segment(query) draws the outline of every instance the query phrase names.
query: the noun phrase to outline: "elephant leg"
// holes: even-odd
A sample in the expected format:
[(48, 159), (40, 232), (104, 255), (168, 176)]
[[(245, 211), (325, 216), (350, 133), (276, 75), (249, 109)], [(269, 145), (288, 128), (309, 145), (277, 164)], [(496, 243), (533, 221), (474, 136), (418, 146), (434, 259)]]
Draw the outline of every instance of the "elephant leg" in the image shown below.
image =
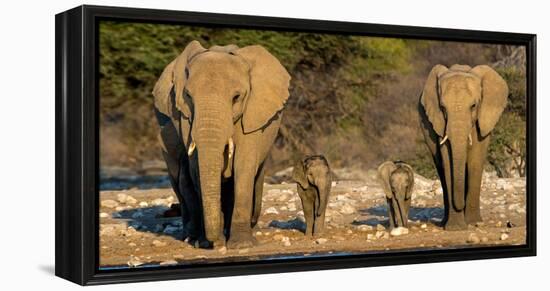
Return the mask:
[(221, 199), (223, 216), (222, 215), (223, 221), (224, 236), (229, 237), (231, 225), (231, 221), (234, 207), (234, 180), (232, 177), (222, 183), (222, 195)]
[(255, 179), (254, 190), (253, 205), (251, 221), (251, 228), (255, 227), (259, 219), (261, 212), (262, 201), (264, 181), (264, 177), (265, 173), (264, 166), (265, 163), (262, 163), (259, 169)]
[(404, 220), (403, 218), (404, 223), (404, 227), (408, 227), (409, 214), (411, 202), (411, 199), (409, 199), (405, 201), (405, 207)]
[(441, 146), (441, 158), (442, 156), (444, 174), (447, 190), (446, 197), (446, 201), (445, 205), (448, 212), (447, 218), (444, 225), (445, 230), (462, 230), (467, 228), (467, 224), (465, 222), (463, 209), (455, 209), (452, 203), (453, 199), (452, 195), (465, 195), (462, 193), (452, 193), (452, 179), (451, 170), (450, 151), (448, 143)]
[(241, 151), (237, 150), (235, 156), (237, 163), (234, 163), (235, 195), (234, 207), (231, 224), (231, 229), (229, 239), (226, 245), (230, 248), (246, 248), (251, 247), (257, 244), (256, 240), (252, 235), (251, 220), (252, 204), (255, 178), (258, 163), (251, 161), (250, 157), (243, 157), (242, 155), (247, 153), (247, 151)]
[(315, 216), (315, 210), (314, 212), (314, 227), (313, 232), (314, 236), (318, 236), (317, 237), (322, 235), (324, 231), (325, 217), (325, 213), (323, 212), (319, 217)]
[[(325, 217), (326, 207), (326, 203), (324, 209), (320, 209), (320, 211), (321, 215), (319, 216), (315, 215), (318, 213), (317, 208), (322, 206), (321, 205), (321, 201), (318, 199), (319, 195), (316, 195), (316, 200), (314, 212), (314, 228), (313, 232), (315, 236), (321, 236), (324, 231)], [(328, 198), (329, 197), (325, 198), (328, 199)]]
[[(164, 120), (165, 123), (162, 126), (158, 138), (160, 144), (162, 149), (162, 154), (167, 166), (169, 179), (173, 190), (177, 197), (179, 202), (182, 221), (183, 225), (186, 226), (191, 218), (187, 207), (182, 195), (182, 191), (180, 183), (181, 168), (182, 168), (180, 157), (184, 151), (184, 147), (180, 140), (176, 129), (173, 122)], [(185, 233), (183, 239), (187, 238)]]
[(489, 137), (486, 137), (482, 142), (477, 142), (471, 147), (467, 164), (468, 175), (467, 182), (467, 191), (465, 213), (465, 219), (468, 224), (474, 224), (483, 221), (480, 212), (480, 194), (483, 170), (489, 142)]
[(204, 233), (202, 223), (202, 213), (200, 205), (199, 195), (195, 190), (189, 172), (187, 157), (182, 158), (179, 180), (179, 191), (181, 194), (181, 205), (183, 203), (182, 212), (185, 208), (188, 214), (188, 219), (185, 225), (190, 243), (197, 246), (200, 245), (200, 241), (204, 241)]
[(388, 207), (388, 218), (390, 229), (393, 229), (395, 226), (395, 213), (394, 204), (392, 200), (393, 199), (386, 198)]
[(307, 199), (302, 199), (302, 204), (306, 226), (305, 235), (308, 236), (312, 236), (313, 234), (314, 224), (315, 222), (313, 201), (311, 201)]

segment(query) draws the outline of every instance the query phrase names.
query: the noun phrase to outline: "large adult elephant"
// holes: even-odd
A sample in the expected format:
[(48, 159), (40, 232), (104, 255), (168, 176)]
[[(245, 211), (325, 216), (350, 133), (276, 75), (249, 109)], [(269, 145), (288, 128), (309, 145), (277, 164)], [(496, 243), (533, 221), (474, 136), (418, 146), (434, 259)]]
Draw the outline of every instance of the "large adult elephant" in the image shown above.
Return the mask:
[(488, 66), (480, 65), (473, 68), (465, 65), (454, 65), (449, 68), (442, 65), (435, 65), (431, 71), (426, 82), (419, 104), (419, 111), (424, 137), (431, 153), (440, 178), (444, 195), (445, 215), (443, 223), (446, 230), (456, 230), (465, 229), (468, 224), (473, 224), (482, 220), (480, 213), (480, 191), (482, 174), (490, 139), (490, 134), (494, 128), (507, 104), (508, 92), (507, 84), (498, 73)]
[(283, 108), (289, 95), (288, 91), (290, 76), (280, 62), (263, 47), (256, 45), (239, 48), (235, 45), (217, 46), (205, 49), (196, 41), (191, 41), (182, 53), (165, 68), (153, 91), (157, 119), (161, 128), (160, 141), (172, 184), (182, 207), (182, 216), (190, 239), (196, 240), (201, 247), (222, 246), (227, 242), (228, 248), (250, 247), (256, 243), (251, 228), (256, 224), (261, 208), (264, 172), (264, 162), (279, 130)]

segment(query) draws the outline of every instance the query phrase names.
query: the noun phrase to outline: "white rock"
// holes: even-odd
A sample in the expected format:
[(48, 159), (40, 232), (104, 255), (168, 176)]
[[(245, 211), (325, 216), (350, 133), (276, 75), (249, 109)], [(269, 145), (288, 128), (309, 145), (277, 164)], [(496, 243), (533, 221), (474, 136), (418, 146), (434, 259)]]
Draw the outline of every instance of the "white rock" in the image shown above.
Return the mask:
[(332, 181), (331, 186), (334, 187), (338, 184), (337, 183), (336, 181)]
[(133, 197), (129, 195), (128, 195), (126, 199), (126, 204), (135, 205), (137, 202), (137, 200)]
[(374, 239), (375, 236), (372, 234), (367, 234), (367, 240), (370, 240)]
[(267, 208), (264, 212), (266, 214), (279, 214), (279, 213), (275, 207), (271, 207)]
[(119, 205), (118, 202), (117, 202), (113, 200), (105, 200), (101, 201), (101, 203), (102, 208), (103, 207), (110, 208), (114, 208), (118, 206)]
[(408, 228), (402, 227), (398, 227), (393, 229), (392, 229), (390, 233), (391, 236), (398, 236), (408, 234), (409, 232)]
[(151, 201), (151, 203), (152, 205), (157, 206), (162, 206), (168, 204), (168, 202), (164, 199), (158, 198)]
[(267, 191), (267, 194), (270, 195), (277, 195), (281, 193), (281, 190), (277, 189), (271, 189)]
[(365, 232), (368, 231), (373, 230), (373, 227), (369, 225), (362, 225), (358, 226), (359, 231)]
[(296, 207), (295, 203), (288, 203), (287, 206), (289, 211), (296, 211)]
[(474, 233), (471, 233), (468, 238), (467, 241), (469, 243), (471, 243), (476, 244), (480, 242), (480, 238)]
[(504, 179), (500, 178), (499, 180), (498, 178), (496, 182), (497, 188), (498, 189), (507, 191), (515, 189), (514, 188), (514, 186), (509, 183)]
[(347, 215), (352, 214), (356, 212), (356, 209), (352, 206), (349, 204), (344, 204), (341, 208), (339, 212), (345, 215)]
[(128, 266), (131, 267), (137, 267), (141, 265), (143, 265), (143, 261), (142, 263), (139, 257), (136, 257), (132, 256), (130, 260), (127, 263)]
[(159, 241), (160, 240), (153, 240), (152, 245), (156, 247), (163, 247), (167, 245), (167, 243)]
[(289, 209), (285, 206), (283, 206), (279, 208), (281, 209), (279, 210), (283, 211), (287, 211)]
[(424, 223), (419, 227), (422, 229), (426, 229), (427, 228), (427, 224), (425, 223)]
[(140, 207), (147, 207), (150, 205), (145, 201), (141, 201), (139, 204)]
[(384, 231), (386, 228), (381, 224), (377, 224), (376, 226), (376, 230), (379, 231)]
[(505, 240), (509, 238), (509, 235), (505, 233), (502, 233), (500, 237), (500, 240), (504, 241)]
[(100, 214), (100, 218), (108, 218), (109, 216), (109, 214), (104, 212), (101, 212)]
[(380, 239), (382, 237), (386, 236), (387, 232), (385, 231), (378, 231), (375, 233), (375, 237), (378, 239)]
[(126, 198), (127, 200), (128, 195), (124, 193), (120, 193), (118, 194), (117, 195), (117, 201), (120, 203), (126, 203)]
[(318, 244), (323, 244), (327, 242), (328, 240), (325, 238), (319, 238), (315, 240), (315, 243)]
[(178, 264), (178, 262), (174, 260), (166, 260), (168, 261), (163, 261), (159, 264), (162, 266), (170, 265), (174, 265)]

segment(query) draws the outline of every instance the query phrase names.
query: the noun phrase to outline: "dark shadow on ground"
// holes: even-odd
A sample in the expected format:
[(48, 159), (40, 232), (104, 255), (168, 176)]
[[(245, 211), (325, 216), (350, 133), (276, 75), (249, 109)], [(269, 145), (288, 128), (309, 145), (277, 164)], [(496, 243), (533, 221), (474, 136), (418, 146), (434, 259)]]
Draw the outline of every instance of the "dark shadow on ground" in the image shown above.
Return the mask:
[[(361, 220), (356, 220), (351, 224), (356, 225), (365, 225), (376, 226), (377, 224), (381, 224), (385, 226), (389, 226), (388, 213), (388, 209), (386, 205), (380, 205), (373, 207), (359, 210), (359, 213), (364, 216), (376, 216)], [(437, 224), (443, 219), (444, 213), (444, 209), (440, 207), (426, 207), (422, 208), (416, 207), (411, 207), (409, 211), (409, 220), (424, 222), (429, 222)]]
[(168, 235), (180, 240), (184, 239), (185, 234), (182, 222), (180, 216), (166, 217), (165, 218), (164, 213), (171, 208), (164, 206), (151, 206), (142, 208), (128, 209), (112, 213), (112, 218), (126, 220), (127, 226), (132, 226), (136, 231), (154, 233), (160, 235)]
[(305, 233), (306, 227), (306, 226), (305, 222), (304, 222), (298, 218), (294, 218), (294, 219), (286, 221), (272, 220), (269, 225), (269, 227), (277, 228), (281, 229), (288, 230), (294, 229), (303, 232), (301, 233)]

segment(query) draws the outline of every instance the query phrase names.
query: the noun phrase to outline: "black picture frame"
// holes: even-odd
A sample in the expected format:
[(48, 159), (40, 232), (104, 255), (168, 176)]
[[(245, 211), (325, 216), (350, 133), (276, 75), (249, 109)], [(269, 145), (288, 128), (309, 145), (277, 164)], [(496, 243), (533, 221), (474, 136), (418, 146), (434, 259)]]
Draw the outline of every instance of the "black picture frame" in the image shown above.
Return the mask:
[[(56, 86), (56, 160), (56, 198), (55, 275), (79, 284), (86, 285), (255, 274), (304, 271), (403, 264), (410, 264), (527, 256), (536, 256), (536, 34), (527, 34), (418, 27), (251, 16), (113, 7), (83, 5), (59, 14), (55, 16), (56, 38)], [(402, 252), (394, 251), (375, 254), (336, 257), (291, 259), (278, 261), (258, 261), (155, 268), (146, 268), (106, 271), (98, 271), (98, 224), (99, 182), (98, 69), (98, 22), (102, 20), (113, 20), (137, 22), (215, 26), (351, 34), (405, 38), (521, 45), (526, 47), (527, 65), (527, 198), (526, 245)]]

